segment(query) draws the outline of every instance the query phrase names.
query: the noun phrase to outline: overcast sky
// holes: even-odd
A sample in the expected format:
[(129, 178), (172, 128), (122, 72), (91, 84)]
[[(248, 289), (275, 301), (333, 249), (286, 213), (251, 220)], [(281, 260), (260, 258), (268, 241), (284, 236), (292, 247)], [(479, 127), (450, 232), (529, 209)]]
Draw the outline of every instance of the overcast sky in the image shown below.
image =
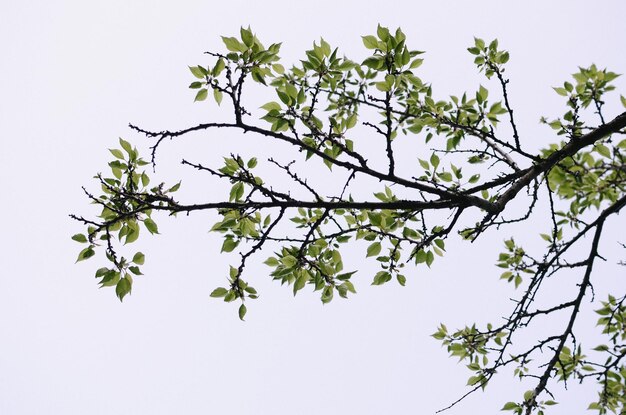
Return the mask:
[[(295, 63), (320, 35), (357, 62), (366, 55), (359, 36), (375, 32), (377, 22), (393, 28), (401, 25), (412, 47), (427, 51), (421, 74), (442, 96), (476, 88), (480, 82), (466, 50), (474, 36), (499, 39), (501, 47), (510, 51), (511, 96), (524, 140), (538, 148), (554, 139), (548, 129), (538, 125), (539, 116), (562, 114), (562, 100), (552, 90), (580, 66), (594, 63), (622, 74), (626, 69), (624, 49), (626, 4), (622, 1), (388, 1), (224, 1), (55, 1), (1, 0), (0, 9), (0, 182), (3, 225), (0, 241), (0, 414), (196, 414), (247, 415), (431, 414), (463, 394), (469, 373), (429, 336), (442, 321), (455, 328), (474, 321), (495, 321), (510, 310), (513, 289), (500, 281), (494, 263), (503, 240), (511, 234), (493, 232), (470, 247), (452, 241), (448, 256), (431, 269), (411, 268), (406, 286), (370, 287), (372, 272), (362, 268), (355, 297), (322, 306), (318, 294), (304, 289), (294, 300), (291, 290), (269, 280), (267, 267), (256, 263), (247, 272), (262, 298), (250, 304), (246, 323), (239, 322), (234, 305), (208, 298), (213, 288), (224, 284), (228, 267), (237, 257), (219, 255), (220, 237), (207, 233), (216, 216), (203, 214), (159, 221), (162, 235), (137, 242), (147, 259), (143, 277), (136, 279), (133, 292), (121, 305), (111, 289), (98, 289), (92, 274), (100, 263), (95, 260), (73, 265), (80, 247), (69, 236), (82, 230), (67, 214), (92, 212), (80, 186), (97, 187), (91, 178), (105, 167), (120, 135), (145, 150), (150, 142), (127, 129), (129, 121), (153, 130), (182, 128), (209, 120), (216, 106), (193, 103), (188, 65), (207, 63), (203, 51), (222, 48), (219, 35), (233, 35), (249, 24), (265, 44), (283, 41), (284, 65)], [(527, 388), (504, 374), (484, 394), (475, 394), (449, 414), (496, 413), (507, 400), (517, 400)], [(263, 151), (262, 143), (221, 134), (194, 135), (189, 142), (191, 150), (211, 139), (213, 154), (192, 153), (198, 162), (217, 160), (235, 149), (250, 156)], [(187, 173), (178, 163), (190, 151), (182, 141), (163, 148), (157, 178), (174, 182)], [(592, 389), (573, 386), (568, 394), (558, 389), (554, 414), (579, 413), (595, 395)], [(184, 194), (206, 201), (219, 199), (225, 192), (191, 175)], [(626, 82), (620, 77), (615, 83), (624, 94)], [(607, 244), (605, 254), (615, 254), (616, 246)], [(610, 104), (610, 115), (616, 115), (620, 106)]]

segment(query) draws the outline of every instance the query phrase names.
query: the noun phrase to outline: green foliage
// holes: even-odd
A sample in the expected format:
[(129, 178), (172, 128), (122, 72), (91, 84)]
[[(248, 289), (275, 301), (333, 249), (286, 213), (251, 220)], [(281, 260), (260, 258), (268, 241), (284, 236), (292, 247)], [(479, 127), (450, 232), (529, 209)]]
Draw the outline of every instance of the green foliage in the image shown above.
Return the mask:
[[(133, 290), (133, 278), (142, 275), (145, 254), (134, 251), (126, 258), (117, 253), (147, 234), (159, 234), (156, 211), (170, 215), (213, 209), (219, 217), (210, 230), (222, 237), (221, 254), (237, 253), (238, 264), (230, 266), (225, 286), (214, 289), (209, 296), (238, 304), (238, 318), (245, 320), (250, 300), (258, 298), (257, 290), (243, 279), (248, 261), (270, 245), (272, 253), (264, 261), (273, 280), (289, 287), (294, 296), (303, 290), (317, 292), (323, 305), (356, 293), (357, 271), (344, 263), (345, 247), (353, 245), (372, 267), (358, 266), (375, 287), (395, 280), (403, 287), (407, 282), (407, 266), (432, 267), (446, 252), (446, 240), (455, 234), (470, 242), (489, 230), (505, 228), (515, 222), (531, 221), (535, 213), (551, 219), (547, 229), (529, 228), (538, 235), (521, 246), (518, 238), (508, 237), (495, 263), (515, 291), (513, 310), (496, 324), (469, 324), (451, 331), (442, 323), (432, 336), (469, 369), (468, 392), (486, 389), (497, 373), (509, 368), (515, 378), (532, 386), (516, 400), (505, 403), (502, 410), (517, 414), (544, 413), (555, 404), (547, 385), (594, 379), (601, 391), (589, 408), (603, 413), (623, 413), (626, 402), (626, 296), (610, 296), (597, 312), (605, 343), (591, 349), (576, 337), (574, 324), (592, 287), (593, 269), (604, 224), (626, 205), (626, 171), (624, 164), (626, 112), (609, 121), (604, 116), (617, 74), (593, 65), (582, 67), (554, 91), (565, 99), (565, 112), (556, 119), (541, 118), (559, 138), (535, 154), (529, 151), (516, 124), (505, 75), (510, 56), (497, 42), (476, 38), (468, 50), (478, 71), (486, 76), (485, 83), (446, 98), (438, 98), (431, 83), (421, 80), (422, 51), (410, 47), (404, 32), (378, 26), (375, 33), (362, 36), (365, 57), (353, 61), (320, 37), (297, 64), (288, 68), (279, 61), (280, 42), (265, 47), (250, 28), (241, 28), (237, 36), (222, 37), (224, 51), (207, 53), (207, 62), (189, 67), (194, 102), (206, 101), (211, 94), (216, 104), (233, 109), (233, 120), (200, 124), (185, 130), (153, 132), (130, 126), (153, 140), (151, 166), (156, 168), (156, 152), (166, 138), (174, 139), (192, 131), (229, 128), (285, 144), (299, 159), (286, 164), (274, 159), (267, 160), (295, 186), (306, 191), (310, 198), (297, 198), (273, 177), (270, 184), (258, 175), (259, 158), (230, 153), (217, 168), (183, 160), (183, 164), (227, 182), (230, 189), (216, 202), (186, 204), (173, 198), (181, 184), (153, 186), (137, 149), (121, 138), (119, 148), (111, 149), (110, 175), (97, 174), (101, 194), (85, 194), (101, 211), (95, 220), (74, 216), (87, 230), (71, 237), (82, 246), (76, 262), (91, 259), (101, 248), (109, 265), (95, 271), (99, 286), (114, 287), (120, 301)], [(545, 298), (544, 281), (561, 277), (578, 294), (558, 303), (548, 293), (547, 308), (538, 308), (536, 299)], [(544, 338), (526, 338), (526, 328), (559, 312), (567, 316), (566, 325)], [(307, 179), (316, 162), (327, 167), (342, 184), (340, 192), (313, 186)], [(409, 177), (396, 170), (396, 140), (410, 140), (416, 152)], [(268, 91), (267, 100), (254, 114), (245, 101), (245, 85), (251, 82)], [(379, 166), (365, 155), (363, 141), (379, 143), (387, 163)], [(356, 201), (351, 192), (364, 177), (372, 190), (369, 199)], [(508, 205), (514, 200), (526, 206), (524, 215), (512, 219)], [(576, 252), (587, 252), (579, 259)]]
[(584, 378), (589, 377), (598, 379), (601, 387), (597, 401), (590, 404), (588, 408), (596, 410), (601, 414), (614, 413), (622, 413), (626, 407), (626, 365), (623, 360), (626, 353), (626, 297), (618, 299), (609, 294), (608, 300), (602, 303), (602, 307), (595, 312), (600, 316), (598, 324), (602, 329), (602, 333), (608, 337), (608, 343), (596, 346), (593, 350), (602, 354), (607, 359), (601, 364), (591, 364), (587, 361), (577, 361), (578, 365), (583, 373), (577, 372), (578, 377)]
[(139, 265), (144, 265), (145, 255), (137, 251), (130, 261), (124, 257), (118, 257), (112, 246), (114, 236), (126, 245), (134, 242), (139, 238), (142, 224), (150, 234), (158, 234), (158, 226), (151, 217), (153, 209), (144, 208), (146, 201), (156, 201), (158, 206), (164, 206), (169, 200), (168, 194), (178, 191), (180, 183), (164, 191), (164, 184), (149, 188), (150, 179), (147, 172), (139, 170), (148, 163), (139, 157), (137, 149), (120, 137), (119, 142), (121, 149), (109, 149), (115, 159), (108, 163), (113, 177), (109, 177), (99, 174), (95, 177), (100, 183), (102, 194), (97, 198), (88, 193), (92, 203), (100, 207), (102, 211), (98, 216), (102, 222), (97, 227), (90, 223), (85, 234), (77, 234), (72, 237), (76, 242), (89, 244), (79, 253), (77, 262), (93, 257), (100, 240), (106, 243), (105, 256), (112, 266), (98, 269), (95, 275), (102, 287), (114, 286), (116, 294), (120, 300), (132, 291), (133, 275), (142, 275)]
[(554, 91), (559, 95), (567, 98), (566, 105), (568, 108), (562, 117), (552, 121), (542, 118), (542, 122), (547, 124), (552, 128), (557, 131), (557, 134), (573, 137), (582, 135), (584, 127), (584, 122), (581, 118), (581, 111), (592, 105), (596, 111), (600, 114), (604, 104), (602, 96), (616, 88), (610, 82), (616, 79), (619, 75), (606, 69), (599, 70), (594, 63), (587, 68), (579, 67), (579, 71), (571, 75), (575, 83), (564, 82), (562, 87), (553, 87)]

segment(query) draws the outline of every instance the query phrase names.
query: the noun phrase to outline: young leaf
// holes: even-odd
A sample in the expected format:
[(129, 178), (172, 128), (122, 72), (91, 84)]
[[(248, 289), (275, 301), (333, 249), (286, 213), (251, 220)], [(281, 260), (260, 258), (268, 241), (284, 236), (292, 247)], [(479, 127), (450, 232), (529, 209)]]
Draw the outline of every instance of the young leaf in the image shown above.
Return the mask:
[(83, 234), (74, 234), (71, 239), (75, 241), (80, 243), (84, 243), (88, 242), (88, 241), (87, 237)]
[(119, 142), (121, 146), (129, 155), (129, 156), (133, 154), (133, 150), (132, 147), (129, 142), (121, 138), (119, 138)]
[(137, 266), (130, 266), (129, 269), (133, 274), (138, 275), (143, 275), (140, 270), (141, 269)]
[(374, 242), (374, 243), (370, 245), (367, 249), (367, 256), (365, 257), (377, 256), (381, 251), (381, 246), (380, 242)]
[(225, 69), (225, 64), (223, 59), (221, 58), (219, 58), (214, 67), (212, 71), (212, 76), (215, 77), (219, 76), (221, 72)]
[(76, 261), (77, 262), (79, 262), (87, 259), (95, 255), (95, 251), (91, 245), (90, 246), (84, 249), (80, 252)]
[(247, 47), (251, 47), (254, 43), (254, 36), (252, 32), (248, 26), (248, 29), (244, 29), (242, 26), (240, 29), (240, 35), (242, 40)]
[(226, 295), (228, 292), (229, 291), (225, 288), (221, 287), (214, 289), (210, 295), (210, 297), (216, 298), (220, 298), (226, 296)]
[(243, 304), (241, 304), (239, 308), (238, 313), (240, 320), (244, 321), (244, 318), (247, 312), (247, 309), (245, 305)]
[(374, 49), (378, 48), (378, 40), (373, 36), (369, 35), (367, 36), (362, 36), (362, 40), (365, 47), (369, 49)]
[(123, 160), (124, 158), (123, 152), (118, 149), (109, 149), (109, 150), (113, 156), (114, 155), (116, 158), (121, 159)]
[(226, 238), (223, 243), (222, 247), (221, 252), (231, 252), (238, 246), (239, 242), (240, 241), (235, 240), (232, 238)]
[(205, 88), (203, 88), (198, 91), (194, 100), (194, 102), (200, 101), (204, 101), (207, 98), (208, 94), (208, 90)]
[(229, 51), (234, 52), (243, 52), (247, 50), (247, 47), (236, 39), (237, 38), (231, 37), (226, 37), (222, 36), (223, 43), (224, 43)]
[(143, 265), (145, 260), (145, 256), (143, 253), (139, 252), (137, 252), (133, 257), (132, 262), (133, 262), (139, 265)]
[(120, 279), (117, 283), (116, 288), (116, 294), (118, 298), (119, 298), (121, 302), (125, 296), (131, 292), (132, 286), (130, 279), (126, 277)]
[(205, 77), (205, 75), (199, 66), (190, 66), (189, 69), (194, 76), (199, 79), (204, 79)]
[(150, 218), (146, 218), (143, 222), (147, 230), (152, 234), (159, 234), (157, 224)]
[(214, 89), (213, 92), (214, 98), (217, 104), (220, 105), (222, 101), (223, 97), (223, 92), (217, 89)]

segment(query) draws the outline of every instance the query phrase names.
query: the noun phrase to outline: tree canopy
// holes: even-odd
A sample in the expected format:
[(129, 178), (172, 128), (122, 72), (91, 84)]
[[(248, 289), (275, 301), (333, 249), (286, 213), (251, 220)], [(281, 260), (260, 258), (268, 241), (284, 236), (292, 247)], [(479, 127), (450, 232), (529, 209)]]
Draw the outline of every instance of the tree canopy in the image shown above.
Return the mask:
[[(433, 335), (454, 356), (465, 362), (470, 373), (467, 393), (449, 407), (475, 391), (486, 388), (496, 374), (509, 367), (513, 375), (534, 384), (522, 397), (513, 397), (502, 408), (517, 414), (543, 413), (555, 403), (551, 389), (555, 383), (592, 380), (598, 387), (598, 398), (588, 406), (601, 414), (626, 412), (626, 285), (617, 286), (597, 307), (598, 325), (605, 341), (590, 346), (578, 337), (575, 324), (588, 300), (593, 299), (594, 266), (602, 257), (603, 230), (626, 206), (626, 138), (626, 113), (613, 115), (620, 102), (610, 96), (617, 73), (593, 65), (578, 68), (572, 79), (553, 89), (564, 100), (563, 114), (540, 118), (555, 139), (539, 150), (517, 127), (506, 71), (509, 54), (494, 40), (489, 42), (476, 38), (467, 51), (492, 88), (480, 85), (474, 90), (445, 98), (437, 97), (435, 87), (420, 77), (423, 52), (411, 48), (403, 32), (378, 26), (375, 34), (361, 37), (368, 55), (355, 62), (320, 38), (298, 63), (288, 69), (279, 61), (280, 42), (265, 46), (250, 29), (242, 28), (238, 37), (222, 37), (226, 50), (206, 52), (205, 63), (189, 67), (194, 80), (190, 85), (198, 102), (209, 100), (230, 109), (230, 117), (177, 130), (154, 131), (132, 124), (129, 128), (151, 140), (150, 155), (143, 159), (135, 146), (123, 139), (111, 150), (110, 174), (97, 174), (98, 193), (84, 189), (89, 200), (101, 209), (97, 217), (71, 216), (87, 228), (71, 238), (84, 245), (78, 256), (78, 262), (102, 253), (110, 265), (98, 269), (95, 275), (101, 286), (112, 287), (121, 301), (130, 292), (146, 256), (127, 249), (143, 233), (158, 234), (157, 216), (214, 210), (220, 218), (210, 229), (222, 236), (222, 253), (239, 252), (239, 258), (226, 273), (226, 284), (209, 295), (239, 304), (238, 315), (243, 321), (249, 300), (259, 295), (246, 276), (246, 264), (261, 254), (273, 279), (290, 286), (294, 295), (307, 287), (319, 292), (323, 303), (356, 293), (357, 278), (368, 278), (373, 286), (395, 281), (404, 286), (410, 278), (410, 266), (428, 267), (446, 252), (446, 241), (457, 234), (469, 244), (487, 231), (504, 233), (505, 241), (497, 261), (501, 277), (518, 289), (513, 308), (487, 325), (472, 324), (453, 330), (441, 324)], [(175, 197), (182, 182), (151, 184), (151, 169), (157, 169), (158, 150), (168, 141), (194, 133), (227, 129), (235, 130), (283, 145), (283, 152), (262, 162), (252, 154), (226, 154), (221, 166), (203, 165), (199, 160), (183, 159), (182, 164), (230, 184), (230, 191), (217, 200), (186, 202)], [(506, 234), (508, 225), (532, 221), (537, 217), (546, 218), (536, 236), (537, 242), (525, 247), (515, 235)], [(554, 297), (546, 288), (547, 282), (561, 278), (558, 283), (575, 289), (572, 298)], [(352, 249), (371, 259), (371, 268), (357, 269), (343, 258)], [(551, 321), (550, 334), (529, 338), (533, 327), (547, 320)], [(250, 108), (250, 92), (267, 97), (259, 110)], [(329, 171), (321, 181), (320, 168)]]

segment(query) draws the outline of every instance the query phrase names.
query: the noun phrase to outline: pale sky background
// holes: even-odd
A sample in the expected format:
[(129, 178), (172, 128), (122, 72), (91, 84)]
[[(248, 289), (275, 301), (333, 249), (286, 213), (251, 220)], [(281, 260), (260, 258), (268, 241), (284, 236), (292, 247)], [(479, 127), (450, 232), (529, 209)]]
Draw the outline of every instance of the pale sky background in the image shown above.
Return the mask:
[[(359, 36), (375, 32), (377, 23), (404, 30), (414, 48), (428, 51), (421, 78), (434, 84), (441, 96), (475, 89), (480, 82), (466, 49), (474, 37), (499, 38), (501, 47), (510, 51), (511, 94), (522, 136), (538, 147), (554, 139), (548, 128), (537, 125), (540, 116), (562, 114), (562, 100), (549, 87), (561, 84), (580, 65), (594, 64), (626, 73), (624, 1), (439, 1), (327, 1), (303, 2), (27, 1), (1, 0), (0, 9), (0, 182), (3, 225), (0, 241), (0, 413), (10, 415), (45, 414), (198, 414), (247, 415), (431, 414), (462, 395), (469, 372), (429, 336), (441, 320), (453, 328), (475, 321), (495, 321), (510, 310), (513, 290), (499, 279), (494, 263), (503, 241), (514, 231), (492, 232), (472, 246), (451, 241), (448, 256), (430, 269), (410, 268), (405, 289), (392, 282), (382, 287), (369, 286), (375, 268), (361, 270), (355, 297), (322, 306), (318, 294), (305, 289), (294, 299), (289, 289), (269, 280), (267, 266), (251, 264), (247, 277), (262, 295), (250, 304), (246, 323), (238, 321), (235, 305), (208, 298), (213, 288), (224, 284), (228, 267), (237, 257), (219, 255), (220, 238), (206, 232), (216, 218), (212, 213), (159, 221), (162, 236), (142, 238), (137, 247), (146, 253), (145, 277), (136, 278), (133, 293), (121, 305), (110, 288), (99, 290), (93, 276), (99, 259), (73, 265), (80, 247), (69, 236), (82, 230), (67, 214), (92, 212), (79, 187), (97, 188), (90, 177), (107, 168), (108, 151), (121, 135), (145, 151), (148, 141), (127, 129), (129, 121), (153, 130), (182, 128), (209, 120), (215, 105), (193, 103), (188, 66), (206, 62), (203, 51), (222, 47), (219, 35), (236, 35), (240, 26), (249, 24), (265, 44), (282, 41), (284, 63), (295, 63), (320, 35), (356, 61), (366, 56)], [(222, 133), (198, 135), (163, 148), (156, 180), (175, 182), (183, 175), (188, 197), (215, 201), (224, 194), (223, 187), (206, 184), (178, 164), (183, 154), (208, 163), (236, 150), (250, 156), (261, 150), (261, 144)], [(518, 399), (530, 385), (522, 385), (505, 372), (483, 393), (477, 393), (448, 414), (497, 413), (505, 401)], [(555, 387), (557, 406), (550, 414), (581, 413), (595, 393), (592, 388), (571, 386), (569, 393)], [(615, 281), (616, 268), (607, 266), (605, 283), (596, 283), (601, 293)], [(213, 154), (188, 151), (210, 140), (215, 145)], [(609, 236), (604, 254), (614, 261), (619, 253)], [(606, 112), (613, 117), (621, 108), (611, 103)], [(615, 84), (624, 94), (626, 81), (620, 77)], [(611, 226), (617, 233), (624, 223), (614, 219)]]

